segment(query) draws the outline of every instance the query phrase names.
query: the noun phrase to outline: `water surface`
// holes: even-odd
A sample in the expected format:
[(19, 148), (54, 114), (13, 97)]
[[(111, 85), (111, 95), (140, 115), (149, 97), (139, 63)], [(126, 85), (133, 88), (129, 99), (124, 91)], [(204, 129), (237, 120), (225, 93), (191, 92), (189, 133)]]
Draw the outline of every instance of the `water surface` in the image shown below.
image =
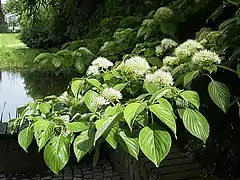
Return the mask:
[(10, 119), (8, 118), (12, 118), (16, 117), (16, 109), (21, 106), (33, 100), (32, 99), (31, 97), (27, 95), (25, 88), (24, 80), (19, 73), (1, 72), (0, 73), (0, 115), (2, 118), (3, 122), (6, 122)]

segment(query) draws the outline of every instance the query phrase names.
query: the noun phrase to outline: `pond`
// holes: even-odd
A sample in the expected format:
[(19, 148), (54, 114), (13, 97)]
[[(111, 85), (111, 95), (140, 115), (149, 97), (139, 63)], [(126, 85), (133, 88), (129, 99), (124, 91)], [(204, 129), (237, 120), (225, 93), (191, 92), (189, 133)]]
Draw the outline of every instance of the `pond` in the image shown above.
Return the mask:
[(32, 99), (29, 95), (28, 96), (25, 88), (24, 80), (19, 73), (0, 72), (0, 106), (1, 120), (2, 122), (6, 122), (11, 118), (17, 117), (16, 116), (16, 108), (22, 105), (33, 100)]
[(45, 97), (52, 94), (59, 95), (64, 92), (73, 76), (64, 74), (57, 76), (51, 74), (51, 75), (45, 73), (39, 72), (24, 72), (20, 73), (4, 72), (0, 72), (0, 120), (3, 122), (8, 122), (9, 119), (16, 117), (16, 109), (21, 106), (36, 99)]

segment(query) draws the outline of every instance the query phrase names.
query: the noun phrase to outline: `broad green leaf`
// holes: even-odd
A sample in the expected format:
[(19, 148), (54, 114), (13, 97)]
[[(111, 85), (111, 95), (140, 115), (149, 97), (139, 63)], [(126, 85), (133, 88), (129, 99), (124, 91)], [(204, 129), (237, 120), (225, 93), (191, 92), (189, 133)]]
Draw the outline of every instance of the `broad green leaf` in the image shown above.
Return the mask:
[(153, 65), (153, 66), (162, 67), (162, 65), (163, 65), (161, 60), (159, 58), (155, 57), (150, 57), (146, 59), (149, 60), (147, 61)]
[(116, 118), (118, 115), (119, 114), (115, 115), (114, 115), (105, 119), (104, 120), (100, 126), (99, 128), (98, 126), (96, 133), (94, 143), (95, 144), (96, 142), (103, 134), (111, 129), (115, 123)]
[(40, 109), (41, 113), (45, 114), (45, 115), (50, 112), (51, 106), (49, 103), (41, 103), (39, 106), (39, 111)]
[(43, 119), (39, 119), (35, 124), (34, 122), (34, 131), (37, 144), (39, 147), (39, 151), (43, 148), (52, 135), (53, 133), (53, 125), (48, 121)]
[(147, 31), (147, 27), (145, 26), (141, 26), (143, 27), (140, 27), (139, 31), (138, 29), (137, 37), (143, 36)]
[(192, 104), (198, 109), (199, 109), (200, 103), (200, 99), (197, 92), (193, 91), (185, 91), (181, 93), (181, 96), (186, 100)]
[(154, 94), (155, 92), (159, 90), (159, 88), (156, 84), (150, 83), (146, 83), (145, 82), (144, 87), (150, 94)]
[(85, 69), (85, 65), (83, 61), (83, 58), (79, 58), (81, 57), (75, 59), (75, 66), (77, 70), (81, 73), (83, 73)]
[(52, 59), (52, 61), (53, 65), (57, 68), (61, 66), (61, 62), (62, 63), (60, 58), (56, 57)]
[(36, 63), (38, 63), (46, 59), (51, 59), (52, 57), (53, 56), (49, 53), (42, 53), (40, 54), (35, 58), (33, 62)]
[(110, 132), (108, 134), (105, 138), (106, 140), (109, 144), (111, 146), (115, 149), (117, 148), (117, 136), (118, 126), (113, 126), (115, 127), (111, 128)]
[(52, 138), (46, 146), (44, 150), (44, 160), (49, 168), (56, 174), (58, 174), (60, 170), (64, 168), (68, 161), (70, 156), (70, 144), (68, 138), (65, 137), (61, 135), (60, 135)]
[(102, 88), (101, 87), (101, 83), (96, 79), (87, 79), (88, 83), (89, 83), (94, 86), (101, 90)]
[(156, 104), (149, 106), (150, 111), (156, 115), (160, 120), (172, 130), (175, 136), (176, 136), (176, 116), (175, 116), (171, 105), (166, 99), (160, 98), (158, 100), (159, 104)]
[(170, 134), (165, 130), (161, 127), (156, 124), (152, 124), (150, 127), (146, 127), (141, 130), (139, 134), (139, 144), (142, 151), (148, 159), (152, 161), (156, 166), (157, 167), (159, 167), (161, 161), (166, 157), (170, 150), (172, 142)]
[(87, 130), (82, 131), (80, 135), (78, 136), (77, 137), (74, 142), (73, 146), (74, 152), (78, 162), (80, 161), (82, 157), (92, 149), (94, 138), (94, 131), (91, 129)]
[(199, 112), (196, 110), (191, 109), (187, 108), (186, 107), (186, 111), (185, 109), (182, 119), (183, 117), (183, 121), (184, 125), (189, 132), (193, 135), (200, 139), (205, 143), (209, 135), (209, 125), (207, 121), (203, 115)]
[(220, 82), (216, 81), (212, 81), (209, 85), (208, 87), (208, 91), (211, 98), (217, 106), (221, 109), (226, 113), (230, 103), (230, 94), (229, 90), (226, 85)]
[(95, 98), (99, 97), (99, 94), (94, 91), (90, 90), (87, 92), (86, 92), (83, 98), (86, 105), (90, 111), (94, 113), (96, 111), (97, 107), (97, 105), (93, 103)]
[(113, 106), (108, 106), (105, 111), (104, 114), (104, 118), (105, 118), (118, 114), (122, 112), (123, 110), (122, 106), (119, 104), (116, 105), (112, 107)]
[(83, 81), (79, 79), (75, 79), (77, 80), (73, 80), (71, 84), (71, 90), (75, 97), (78, 97), (78, 94), (80, 90), (83, 85)]
[(153, 102), (157, 99), (162, 97), (168, 93), (171, 92), (171, 87), (165, 87), (163, 88), (162, 88), (154, 93), (150, 99), (151, 102)]
[(32, 126), (28, 126), (28, 127), (24, 129), (19, 133), (18, 138), (18, 142), (21, 147), (27, 152), (28, 152), (27, 150), (32, 141), (33, 137), (33, 131), (31, 127)]
[(191, 72), (184, 76), (184, 86), (185, 86), (198, 76), (199, 72), (198, 70), (196, 71)]
[(127, 85), (129, 83), (120, 83), (122, 84), (118, 84), (113, 87), (113, 89), (117, 90), (121, 92)]
[(147, 104), (145, 103), (141, 103), (135, 102), (137, 103), (131, 103), (127, 105), (124, 109), (124, 117), (131, 131), (132, 131), (132, 128), (135, 120), (138, 115), (146, 108)]
[(124, 149), (126, 151), (131, 155), (138, 160), (139, 149), (139, 145), (138, 140), (137, 138), (130, 137), (128, 132), (128, 134), (127, 134), (123, 131), (122, 130), (119, 134), (118, 142), (120, 143), (120, 144)]
[(87, 123), (81, 122), (71, 122), (73, 123), (68, 123), (67, 122), (66, 127), (69, 132), (73, 132), (74, 133), (83, 131), (89, 128), (90, 127), (85, 124)]
[(183, 119), (183, 114), (184, 116), (185, 109), (177, 109), (177, 111), (181, 119)]

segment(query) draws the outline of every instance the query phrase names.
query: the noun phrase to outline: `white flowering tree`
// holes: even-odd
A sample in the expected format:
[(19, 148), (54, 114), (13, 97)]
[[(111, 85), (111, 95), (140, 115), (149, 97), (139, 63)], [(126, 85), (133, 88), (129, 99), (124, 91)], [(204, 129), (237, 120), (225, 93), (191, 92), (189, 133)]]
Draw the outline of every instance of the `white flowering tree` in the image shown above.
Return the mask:
[[(86, 154), (90, 152), (95, 152), (94, 165), (98, 156), (101, 143), (106, 142), (115, 150), (119, 145), (137, 160), (140, 150), (158, 167), (170, 150), (173, 139), (177, 138), (178, 131), (177, 122), (182, 123), (189, 132), (194, 136), (200, 139), (205, 143), (209, 135), (209, 126), (207, 121), (203, 115), (199, 112), (200, 100), (197, 92), (176, 88), (176, 80), (184, 73), (184, 82), (186, 86), (192, 79), (211, 67), (215, 65), (221, 61), (216, 54), (206, 50), (196, 41), (190, 40), (178, 46), (175, 41), (163, 39), (161, 46), (156, 48), (156, 53), (162, 48), (160, 56), (162, 56), (162, 52), (168, 52), (168, 56), (164, 58), (162, 68), (151, 66), (145, 58), (138, 56), (127, 58), (120, 62), (113, 63), (105, 58), (100, 57), (92, 61), (91, 65), (86, 72), (87, 76), (73, 79), (67, 91), (59, 97), (51, 96), (26, 105), (18, 109), (19, 117), (10, 122), (12, 130), (24, 123), (28, 125), (25, 129), (21, 131), (18, 137), (19, 144), (26, 152), (34, 137), (40, 150), (44, 149), (44, 159), (49, 168), (56, 174), (64, 167), (69, 160), (71, 144), (78, 162)], [(218, 98), (219, 92), (215, 92), (216, 86), (223, 87), (218, 82), (212, 81), (209, 86), (210, 95), (219, 107), (225, 110), (225, 99), (221, 99), (221, 105)], [(220, 91), (220, 93), (226, 93), (226, 91)], [(191, 76), (188, 74), (195, 72)]]

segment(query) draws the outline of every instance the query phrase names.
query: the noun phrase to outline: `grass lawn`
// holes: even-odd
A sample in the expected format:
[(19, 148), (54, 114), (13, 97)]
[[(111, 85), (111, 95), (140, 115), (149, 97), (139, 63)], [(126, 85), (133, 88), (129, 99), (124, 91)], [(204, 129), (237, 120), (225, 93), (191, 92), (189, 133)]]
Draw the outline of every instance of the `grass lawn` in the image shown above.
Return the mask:
[(30, 49), (25, 46), (18, 38), (18, 34), (1, 34), (0, 32), (0, 71), (12, 71), (19, 70), (27, 68), (27, 64), (31, 64), (35, 58), (40, 52), (37, 50)]

